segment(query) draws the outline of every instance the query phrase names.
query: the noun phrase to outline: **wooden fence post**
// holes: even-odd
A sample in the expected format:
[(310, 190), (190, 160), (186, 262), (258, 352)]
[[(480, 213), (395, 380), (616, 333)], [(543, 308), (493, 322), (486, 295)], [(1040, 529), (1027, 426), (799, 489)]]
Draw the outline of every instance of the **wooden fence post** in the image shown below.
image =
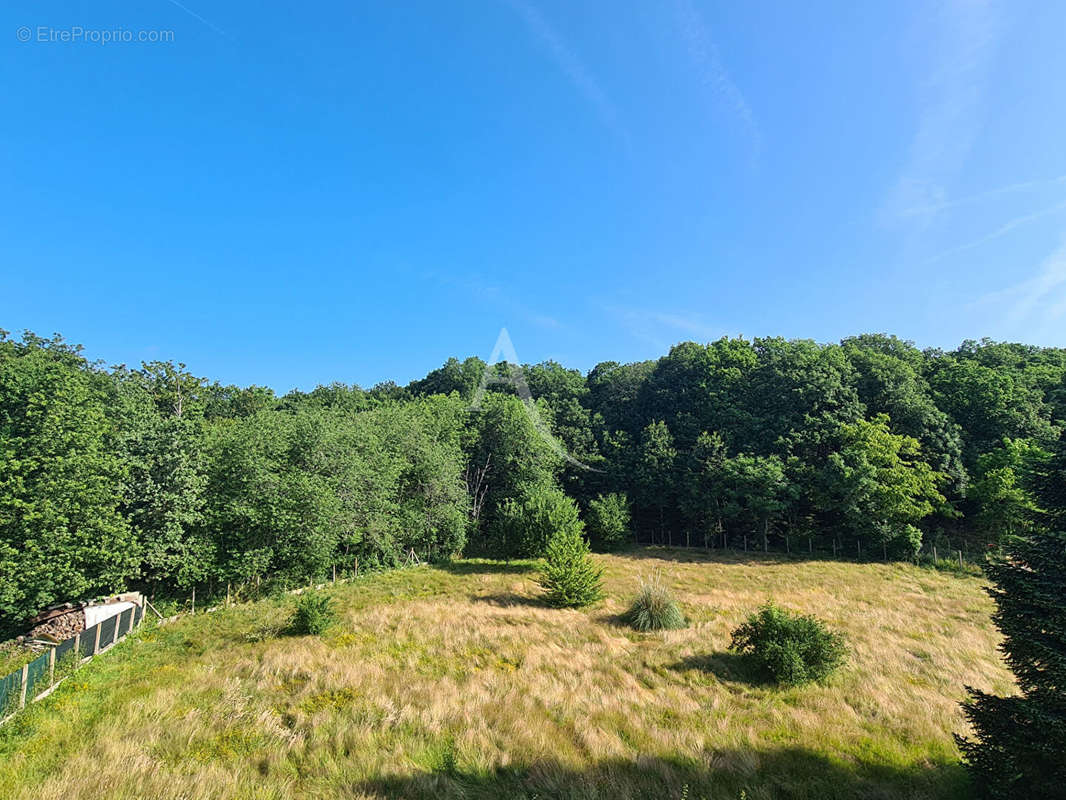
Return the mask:
[(75, 656), (74, 662), (75, 668), (79, 665), (82, 657), (80, 648), (81, 632), (77, 632), (75, 636), (75, 642), (73, 650), (74, 650)]
[(49, 686), (54, 685), (55, 675), (56, 651), (54, 647), (50, 649), (49, 658)]
[(938, 559), (936, 546), (934, 545), (932, 549), (933, 549), (933, 558), (934, 564)]
[(194, 616), (195, 613), (195, 609), (196, 593), (195, 584), (192, 588), (191, 603), (191, 612)]
[(25, 664), (22, 668), (21, 676), (20, 699), (20, 708), (24, 708), (26, 704), (28, 675), (28, 664)]
[(961, 549), (958, 552), (959, 565), (961, 569), (962, 568), (964, 567), (963, 561), (963, 557)]
[(97, 623), (96, 627), (94, 643), (93, 655), (97, 655), (100, 651), (100, 645), (101, 631), (102, 623)]

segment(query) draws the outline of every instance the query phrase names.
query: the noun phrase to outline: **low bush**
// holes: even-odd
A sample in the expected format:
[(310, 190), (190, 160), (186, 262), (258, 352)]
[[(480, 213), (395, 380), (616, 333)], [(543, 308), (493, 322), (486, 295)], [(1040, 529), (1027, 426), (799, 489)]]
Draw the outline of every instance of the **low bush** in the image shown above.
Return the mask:
[(812, 616), (796, 614), (768, 603), (748, 617), (747, 621), (733, 632), (730, 650), (746, 655), (767, 677), (780, 684), (793, 686), (822, 680), (846, 661), (847, 650), (843, 634), (829, 630), (823, 622)]
[(623, 616), (623, 620), (638, 631), (673, 630), (687, 627), (687, 622), (671, 592), (657, 577), (656, 578), (649, 582), (643, 582), (640, 590), (629, 608)]
[(541, 575), (540, 584), (545, 590), (545, 599), (548, 604), (558, 607), (583, 607), (593, 604), (602, 598), (602, 569), (593, 562), (580, 522), (575, 526), (568, 526), (557, 531), (548, 542), (545, 555), (546, 563)]
[(295, 609), (289, 626), (292, 633), (299, 635), (318, 635), (324, 632), (335, 620), (335, 614), (330, 597), (322, 593), (312, 591), (308, 591), (298, 596)]

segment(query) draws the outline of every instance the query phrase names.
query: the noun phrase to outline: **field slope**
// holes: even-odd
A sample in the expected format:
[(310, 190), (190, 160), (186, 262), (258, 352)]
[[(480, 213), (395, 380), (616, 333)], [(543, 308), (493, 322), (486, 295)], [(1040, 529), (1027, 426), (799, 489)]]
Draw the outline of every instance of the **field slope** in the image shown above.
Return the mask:
[[(538, 605), (535, 564), (474, 561), (396, 571), (334, 588), (341, 622), (320, 638), (277, 635), (292, 600), (274, 600), (220, 611), (140, 634), (81, 670), (52, 695), (0, 729), (0, 797), (40, 800), (80, 798), (325, 798), (336, 797), (515, 798), (963, 798), (969, 790), (950, 734), (965, 729), (958, 707), (964, 684), (1009, 693), (1012, 680), (996, 654), (997, 637), (981, 581), (902, 565), (793, 560), (647, 550), (605, 557), (607, 602), (589, 611), (557, 611)], [(851, 664), (825, 685), (780, 691), (757, 683), (727, 651), (730, 631), (747, 612), (770, 597), (789, 608), (816, 613), (849, 635)], [(656, 574), (675, 589), (692, 625), (668, 634), (639, 635), (619, 625), (617, 617), (642, 578)]]

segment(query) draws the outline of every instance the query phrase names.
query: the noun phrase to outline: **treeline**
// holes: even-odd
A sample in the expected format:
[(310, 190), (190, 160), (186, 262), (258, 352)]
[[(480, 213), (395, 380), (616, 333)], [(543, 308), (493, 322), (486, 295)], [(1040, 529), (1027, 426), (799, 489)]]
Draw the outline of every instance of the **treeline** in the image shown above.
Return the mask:
[(270, 389), (213, 384), (170, 362), (108, 368), (86, 361), (79, 347), (27, 333), (20, 339), (0, 335), (0, 615), (15, 621), (53, 603), (132, 585), (166, 593), (231, 583), (236, 592), (267, 579), (302, 581), (338, 570), (395, 565), (412, 553), (425, 560), (467, 553), (538, 555), (550, 531), (581, 514), (596, 545), (610, 546), (624, 539), (698, 546), (736, 545), (743, 536), (766, 548), (832, 545), (909, 558), (925, 541), (984, 550), (1025, 529), (1036, 505), (1027, 487), (1046, 479), (1048, 452), (1057, 446), (1066, 414), (1066, 350), (970, 341), (954, 351), (920, 350), (894, 337), (868, 335), (829, 345), (779, 339), (724, 339), (707, 345), (683, 343), (659, 360), (634, 364), (602, 363), (585, 375), (552, 362), (524, 367), (523, 376), (535, 402), (526, 406), (506, 364), (488, 368), (477, 359), (453, 360), (405, 387), (385, 383), (368, 390), (337, 384), (278, 397)]

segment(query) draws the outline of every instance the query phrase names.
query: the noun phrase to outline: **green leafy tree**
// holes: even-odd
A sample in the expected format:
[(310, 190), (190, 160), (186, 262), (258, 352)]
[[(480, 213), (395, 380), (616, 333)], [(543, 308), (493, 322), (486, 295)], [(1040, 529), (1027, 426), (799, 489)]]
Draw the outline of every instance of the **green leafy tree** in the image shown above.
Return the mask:
[(468, 358), (462, 362), (453, 357), (438, 369), (429, 373), (425, 378), (411, 382), (407, 388), (412, 395), (421, 396), (438, 394), (446, 395), (456, 392), (462, 400), (469, 403), (473, 398), (480, 384), (486, 365), (480, 358)]
[(672, 533), (668, 540), (666, 510), (673, 506), (676, 489), (676, 479), (675, 470), (677, 453), (670, 430), (664, 422), (660, 420), (651, 423), (644, 429), (641, 442), (641, 455), (638, 467), (637, 479), (640, 497), (643, 505), (654, 510), (659, 543), (672, 543)]
[[(480, 407), (471, 412), (471, 422), (466, 443), (468, 465), (466, 476), (474, 510), (474, 534), (471, 541), (475, 549), (484, 552), (503, 552), (501, 543), (491, 541), (490, 536), (501, 529), (493, 524), (508, 499), (519, 501), (526, 494), (556, 486), (561, 460), (535, 423), (530, 411), (519, 398), (494, 392), (485, 392)], [(551, 415), (546, 404), (540, 403), (537, 410), (543, 420)]]
[(762, 536), (764, 549), (768, 549), (770, 533), (784, 517), (788, 504), (788, 487), (783, 462), (776, 456), (755, 456), (741, 454), (733, 458), (725, 460), (722, 466), (722, 478), (727, 488), (727, 498), (726, 513), (734, 519), (748, 522)]
[(202, 421), (188, 405), (183, 416), (178, 416), (173, 402), (161, 402), (152, 392), (159, 386), (146, 373), (120, 370), (115, 373), (115, 395), (111, 410), (117, 428), (113, 440), (126, 465), (122, 510), (138, 539), (142, 559), (139, 576), (154, 590), (156, 586), (187, 588), (205, 579), (215, 570), (214, 543), (203, 529), (204, 492), (206, 487), (202, 445)]
[(576, 504), (559, 489), (552, 487), (539, 486), (533, 488), (523, 496), (506, 500), (494, 522), (493, 540), (499, 547), (499, 555), (507, 558), (516, 557), (538, 558), (544, 555), (552, 538), (561, 530), (583, 529)]
[(119, 511), (125, 466), (111, 447), (112, 428), (105, 411), (104, 398), (95, 375), (76, 351), (65, 348), (59, 340), (47, 341), (28, 335), (20, 345), (0, 336), (0, 614), (16, 619), (28, 616), (55, 602), (80, 600), (93, 593), (117, 590), (135, 573), (140, 557), (128, 524)]
[(222, 576), (242, 583), (273, 572), (301, 580), (324, 573), (331, 561), (338, 534), (333, 522), (338, 512), (337, 497), (324, 470), (328, 462), (322, 458), (325, 443), (323, 430), (311, 412), (296, 416), (275, 412), (264, 412), (214, 428), (206, 441), (208, 484), (205, 500), (205, 524), (215, 537)]
[(1062, 370), (1041, 362), (1037, 353), (1012, 351), (1011, 347), (988, 342), (980, 343), (966, 342), (955, 353), (929, 361), (929, 380), (937, 403), (960, 425), (964, 435), (964, 456), (968, 468), (973, 469), (980, 454), (995, 448), (1005, 438), (1029, 438), (1042, 445), (1055, 441), (1060, 431), (1051, 419), (1047, 393)]
[(683, 471), (679, 481), (679, 508), (684, 517), (686, 530), (695, 530), (706, 546), (723, 533), (729, 500), (725, 469), (727, 458), (727, 449), (721, 434), (704, 431), (700, 433), (694, 446), (687, 454)]
[(923, 457), (931, 467), (947, 476), (949, 487), (957, 494), (965, 489), (968, 476), (963, 461), (962, 429), (946, 412), (937, 407), (933, 391), (922, 371), (927, 359), (913, 344), (892, 336), (867, 334), (846, 339), (841, 343), (856, 373), (855, 381), (859, 399), (866, 406), (867, 416), (886, 414), (890, 418), (894, 433), (910, 436), (919, 441)]
[(937, 489), (944, 477), (932, 469), (920, 456), (920, 445), (914, 438), (891, 433), (886, 415), (879, 415), (872, 420), (841, 425), (839, 429), (839, 450), (829, 456), (824, 476), (825, 487), (835, 508), (839, 510), (848, 529), (856, 535), (886, 548), (892, 543), (912, 555), (921, 545), (921, 534), (915, 523), (931, 513), (944, 499)]
[(1035, 499), (1027, 487), (1032, 484), (1032, 477), (1050, 457), (1048, 453), (1030, 440), (1013, 440), (1006, 437), (1001, 446), (978, 457), (975, 479), (968, 489), (967, 498), (976, 505), (973, 520), (989, 543), (999, 544), (1031, 528), (1030, 522), (1038, 511)]
[(599, 495), (590, 501), (586, 517), (589, 534), (593, 542), (605, 550), (615, 549), (625, 543), (629, 536), (631, 519), (628, 498), (624, 493), (610, 493), (605, 495)]

